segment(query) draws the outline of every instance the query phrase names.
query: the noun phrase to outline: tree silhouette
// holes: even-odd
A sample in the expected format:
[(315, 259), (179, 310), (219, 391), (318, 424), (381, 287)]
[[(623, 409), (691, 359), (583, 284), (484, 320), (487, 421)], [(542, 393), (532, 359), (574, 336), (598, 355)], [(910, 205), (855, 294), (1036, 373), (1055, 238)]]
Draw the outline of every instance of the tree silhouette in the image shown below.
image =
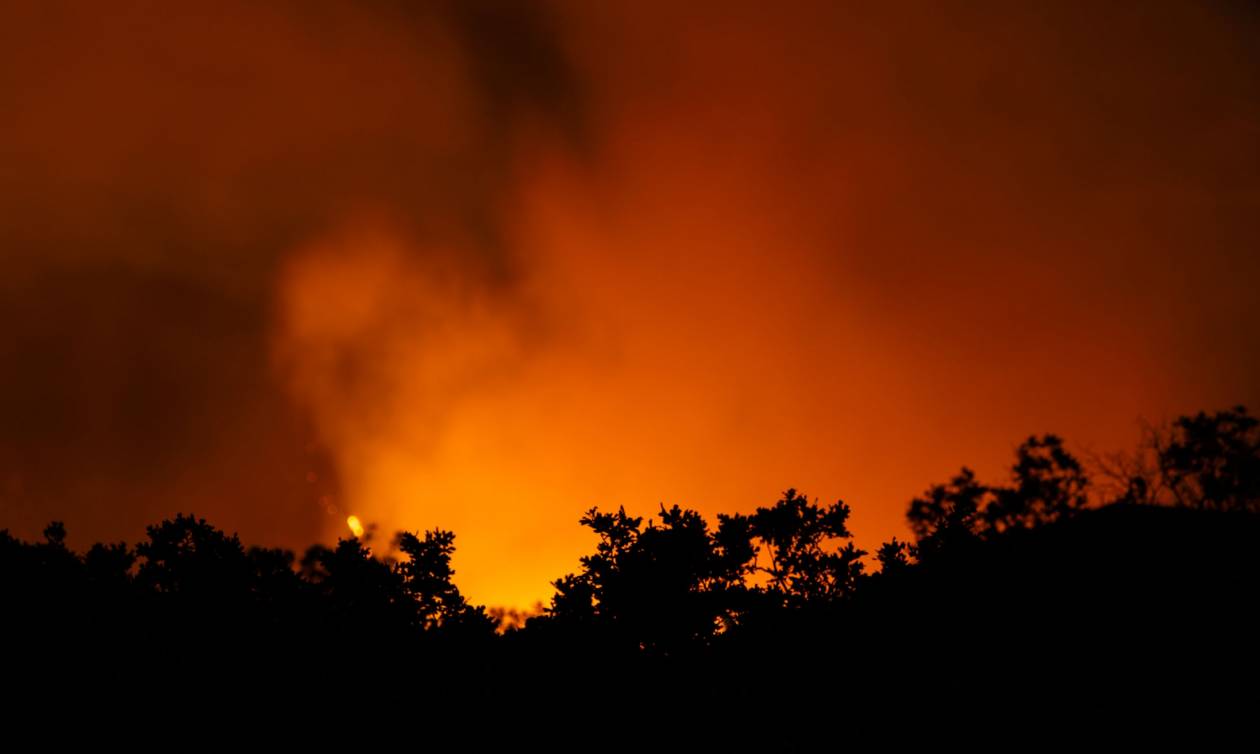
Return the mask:
[(1154, 442), (1162, 484), (1171, 494), (1176, 504), (1216, 510), (1260, 510), (1260, 421), (1248, 414), (1243, 406), (1209, 415), (1203, 412), (1176, 420), (1167, 436), (1155, 435)]
[(916, 538), (914, 553), (919, 559), (929, 559), (943, 551), (970, 543), (980, 536), (983, 520), (980, 514), (991, 493), (990, 488), (977, 482), (973, 470), (965, 467), (947, 484), (932, 485), (923, 496), (911, 501), (907, 514), (907, 521)]
[(911, 566), (911, 548), (907, 543), (898, 541), (895, 537), (888, 542), (883, 543), (876, 554), (877, 561), (880, 565), (880, 574), (887, 575), (893, 575), (903, 573)]
[(422, 538), (410, 532), (401, 532), (397, 539), (397, 546), (408, 558), (395, 564), (395, 570), (402, 578), (404, 588), (416, 605), (417, 620), (421, 629), (428, 631), (441, 630), (449, 634), (458, 633), (466, 636), (487, 635), (493, 632), (496, 622), (487, 615), (483, 607), (469, 605), (452, 580), (455, 572), (451, 566), (455, 535), (450, 531), (435, 530), (426, 532)]
[(147, 528), (148, 540), (137, 545), (136, 554), (142, 559), (136, 578), (142, 587), (161, 594), (207, 598), (245, 595), (250, 589), (250, 569), (243, 546), (236, 535), (229, 536), (203, 520), (190, 515), (179, 514), (175, 518)]
[[(650, 655), (677, 656), (710, 646), (755, 614), (762, 622), (774, 610), (832, 603), (853, 592), (862, 574), (864, 553), (848, 541), (849, 506), (842, 502), (823, 508), (790, 488), (774, 506), (758, 508), (751, 516), (720, 514), (714, 531), (697, 511), (660, 506), (659, 521), (629, 516), (623, 508), (609, 514), (592, 507), (580, 521), (599, 536), (596, 552), (581, 559), (583, 570), (553, 582), (556, 592), (540, 624), (558, 624), (574, 630), (583, 625), (592, 635), (605, 636), (609, 641)], [(769, 581), (754, 587), (749, 580), (755, 574), (764, 574)], [(769, 563), (759, 566), (755, 558), (765, 549)]]
[(1063, 519), (1087, 507), (1090, 481), (1078, 460), (1065, 449), (1061, 439), (1053, 434), (1040, 437), (1029, 437), (1017, 450), (1017, 460), (1012, 469), (1013, 486), (990, 488), (991, 496), (983, 512), (983, 521), (988, 528), (998, 532), (1013, 528), (1026, 528)]
[(414, 600), (406, 588), (402, 574), (388, 563), (373, 557), (370, 549), (357, 538), (339, 539), (335, 548), (316, 546), (309, 549), (300, 562), (304, 580), (312, 586), (318, 598), (323, 627), (341, 639), (360, 640), (372, 635), (392, 640), (420, 628)]
[(849, 542), (840, 548), (828, 547), (839, 540), (852, 538), (846, 524), (852, 510), (841, 500), (829, 507), (821, 507), (789, 488), (777, 503), (769, 508), (759, 508), (751, 518), (750, 532), (766, 550), (770, 561), (769, 565), (757, 569), (769, 576), (768, 589), (790, 606), (799, 606), (813, 602), (839, 598), (853, 590), (863, 570), (861, 559), (866, 553)]
[(715, 534), (697, 512), (674, 506), (668, 509), (661, 505), (659, 523), (652, 521), (642, 528), (642, 518), (628, 516), (622, 507), (615, 513), (603, 513), (593, 507), (580, 521), (600, 537), (595, 554), (581, 558), (583, 570), (554, 582), (557, 592), (547, 615), (566, 623), (594, 624), (613, 641), (658, 656), (675, 656), (707, 644), (733, 619), (729, 609), (731, 592), (740, 590), (752, 548), (738, 535), (748, 527), (740, 517), (725, 517)]
[(1112, 499), (1136, 504), (1169, 505), (1215, 510), (1260, 510), (1260, 421), (1248, 414), (1245, 407), (1238, 406), (1227, 410), (1180, 417), (1166, 425), (1145, 425), (1143, 438), (1135, 451), (1095, 455), (1091, 459), (1099, 475), (1108, 485)]
[[(971, 469), (965, 467), (947, 484), (936, 484), (910, 503), (906, 520), (916, 537), (916, 544), (905, 552), (919, 558), (930, 558), (941, 552), (1015, 529), (1027, 529), (1065, 519), (1082, 511), (1089, 505), (1090, 481), (1079, 461), (1064, 448), (1063, 441), (1056, 435), (1029, 436), (1016, 450), (1016, 462), (1011, 468), (1012, 485), (993, 486), (980, 483)], [(886, 553), (895, 562), (901, 550), (895, 547)]]

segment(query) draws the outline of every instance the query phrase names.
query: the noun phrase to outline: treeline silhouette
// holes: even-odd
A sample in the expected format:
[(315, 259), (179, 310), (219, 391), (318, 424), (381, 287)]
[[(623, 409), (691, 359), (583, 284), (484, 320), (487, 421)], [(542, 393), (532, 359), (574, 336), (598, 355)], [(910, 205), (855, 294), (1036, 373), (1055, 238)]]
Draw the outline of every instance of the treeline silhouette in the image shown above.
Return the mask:
[(190, 654), (199, 666), (247, 674), (275, 671), (366, 673), (372, 667), (422, 668), (430, 691), (504, 677), (627, 687), (658, 682), (666, 673), (691, 694), (740, 695), (755, 685), (786, 689), (807, 676), (868, 694), (1083, 683), (1114, 690), (1178, 688), (1180, 693), (1255, 665), (1254, 610), (1260, 586), (1260, 423), (1241, 407), (1149, 428), (1138, 451), (1095, 458), (1090, 473), (1056, 435), (1032, 436), (1019, 447), (1007, 482), (987, 485), (968, 468), (910, 502), (907, 517), (913, 540), (884, 542), (871, 556), (852, 542), (847, 503), (823, 505), (790, 488), (774, 505), (709, 521), (693, 510), (664, 506), (646, 522), (623, 511), (588, 510), (580, 520), (598, 539), (578, 572), (559, 577), (549, 606), (508, 626), (483, 607), (469, 603), (452, 581), (453, 532), (398, 533), (388, 558), (378, 557), (357, 537), (309, 548), (300, 558), (290, 551), (247, 546), (200, 518), (183, 514), (149, 527), (138, 545), (97, 543), (81, 555), (67, 548), (62, 523), (49, 524), (42, 541), (26, 542), (0, 530), (0, 593), (7, 644), (62, 671), (143, 666), (168, 678), (183, 677)]

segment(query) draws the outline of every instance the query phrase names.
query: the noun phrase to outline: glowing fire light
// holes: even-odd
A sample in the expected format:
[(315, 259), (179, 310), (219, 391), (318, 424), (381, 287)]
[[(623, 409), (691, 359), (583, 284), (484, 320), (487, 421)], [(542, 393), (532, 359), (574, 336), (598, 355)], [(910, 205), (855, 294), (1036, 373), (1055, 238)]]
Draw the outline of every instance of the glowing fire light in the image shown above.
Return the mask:
[(355, 537), (360, 538), (364, 535), (364, 528), (359, 518), (353, 514), (347, 517), (346, 522)]

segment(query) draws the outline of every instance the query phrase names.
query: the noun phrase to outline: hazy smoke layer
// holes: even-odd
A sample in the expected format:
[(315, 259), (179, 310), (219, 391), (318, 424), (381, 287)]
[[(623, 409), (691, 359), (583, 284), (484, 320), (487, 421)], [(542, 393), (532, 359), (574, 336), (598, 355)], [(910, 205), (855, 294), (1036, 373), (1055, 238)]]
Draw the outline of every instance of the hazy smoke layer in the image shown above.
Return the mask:
[(139, 537), (141, 524), (189, 508), (252, 540), (295, 546), (344, 534), (349, 512), (388, 530), (442, 526), (457, 531), (459, 582), (479, 601), (520, 604), (540, 597), (590, 544), (575, 518), (593, 503), (650, 513), (659, 500), (715, 512), (771, 503), (786, 485), (851, 502), (861, 545), (899, 534), (907, 498), (968, 462), (995, 477), (1022, 436), (1049, 430), (1104, 449), (1132, 441), (1134, 419), (1260, 399), (1260, 229), (1260, 67), (1256, 12), (1245, 2), (1019, 10), (1008, 4), (652, 4), (228, 2), (5, 4), (0, 21), (0, 523), (28, 536), (50, 518), (65, 518), (73, 538)]

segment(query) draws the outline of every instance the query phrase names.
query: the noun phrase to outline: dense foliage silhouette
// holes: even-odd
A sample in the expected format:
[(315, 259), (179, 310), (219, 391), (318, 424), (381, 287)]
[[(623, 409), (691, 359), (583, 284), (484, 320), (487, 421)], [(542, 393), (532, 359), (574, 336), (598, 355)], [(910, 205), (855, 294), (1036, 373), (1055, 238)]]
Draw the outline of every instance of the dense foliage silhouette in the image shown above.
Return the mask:
[(67, 548), (64, 524), (51, 522), (42, 541), (26, 542), (0, 530), (0, 592), (7, 643), (69, 669), (137, 663), (181, 679), (189, 662), (248, 675), (278, 668), (353, 672), (371, 657), (414, 685), (438, 692), (457, 683), (477, 684), (489, 675), (628, 687), (661, 681), (664, 673), (706, 679), (690, 692), (721, 696), (758, 683), (791, 685), (806, 677), (834, 677), (872, 693), (927, 692), (1081, 684), (1112, 690), (1181, 693), (1255, 668), (1257, 652), (1250, 611), (1260, 590), (1260, 424), (1241, 407), (1209, 415), (1201, 413), (1150, 432), (1138, 453), (1110, 458), (1095, 471), (1119, 485), (1097, 486), (1057, 435), (1032, 436), (1019, 446), (1007, 482), (986, 485), (968, 468), (910, 502), (906, 516), (914, 541), (886, 541), (870, 558), (852, 542), (847, 503), (823, 505), (790, 488), (773, 505), (708, 521), (696, 511), (664, 506), (650, 519), (592, 508), (579, 520), (597, 539), (578, 572), (557, 578), (552, 601), (539, 613), (504, 624), (459, 593), (451, 564), (456, 535), (446, 530), (397, 534), (389, 557), (379, 557), (358, 537), (312, 547), (303, 554), (248, 546), (196, 516), (180, 514), (150, 527), (138, 544), (97, 543), (81, 555)]

